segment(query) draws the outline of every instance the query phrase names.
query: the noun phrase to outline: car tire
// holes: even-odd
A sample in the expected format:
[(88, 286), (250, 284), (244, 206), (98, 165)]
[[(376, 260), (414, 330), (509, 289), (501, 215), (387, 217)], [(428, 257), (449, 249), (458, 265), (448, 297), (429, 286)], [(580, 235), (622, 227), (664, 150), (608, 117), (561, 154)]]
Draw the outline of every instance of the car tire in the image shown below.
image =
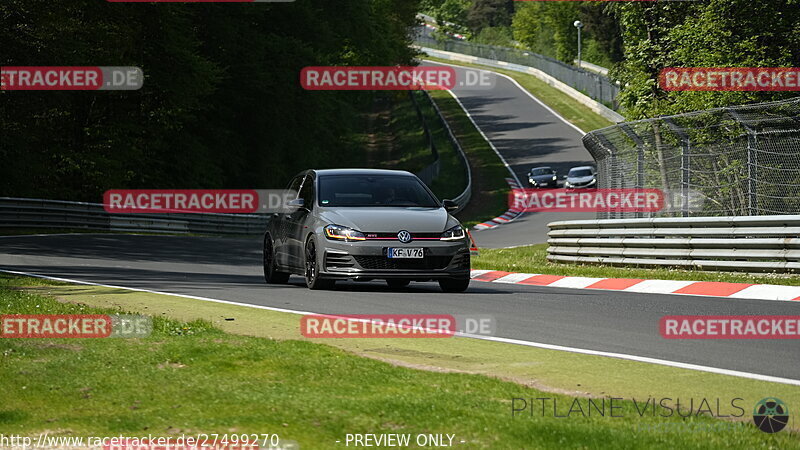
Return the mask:
[(319, 266), (317, 256), (316, 245), (314, 237), (312, 235), (306, 242), (304, 254), (304, 276), (307, 287), (311, 290), (322, 290), (334, 288), (335, 280), (325, 279), (319, 277)]
[(469, 276), (464, 278), (455, 278), (443, 279), (439, 280), (439, 284), (441, 289), (445, 292), (452, 293), (457, 293), (466, 291), (469, 286), (470, 282)]
[(276, 269), (277, 265), (275, 259), (274, 246), (270, 235), (266, 235), (264, 240), (263, 257), (264, 278), (267, 284), (284, 284), (288, 282), (290, 275), (289, 273), (279, 271)]
[(405, 279), (387, 279), (386, 282), (389, 287), (393, 289), (399, 289), (407, 287), (410, 283), (411, 280)]

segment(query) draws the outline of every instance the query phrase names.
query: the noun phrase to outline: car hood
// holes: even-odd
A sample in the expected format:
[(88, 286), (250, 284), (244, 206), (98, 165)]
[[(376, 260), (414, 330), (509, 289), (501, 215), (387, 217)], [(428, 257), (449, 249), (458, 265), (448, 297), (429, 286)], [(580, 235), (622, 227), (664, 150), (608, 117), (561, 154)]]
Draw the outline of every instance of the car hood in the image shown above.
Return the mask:
[(582, 177), (568, 177), (567, 180), (571, 183), (584, 183), (592, 181), (594, 178), (594, 176), (586, 176)]
[(358, 207), (352, 208), (338, 207), (321, 211), (319, 217), (323, 221), (333, 224), (350, 227), (363, 232), (390, 233), (395, 233), (401, 230), (406, 230), (413, 233), (439, 233), (446, 230), (450, 216), (444, 208), (394, 207)]
[(529, 179), (532, 179), (538, 182), (547, 181), (552, 181), (554, 175), (552, 174), (548, 174), (550, 175), (529, 175)]

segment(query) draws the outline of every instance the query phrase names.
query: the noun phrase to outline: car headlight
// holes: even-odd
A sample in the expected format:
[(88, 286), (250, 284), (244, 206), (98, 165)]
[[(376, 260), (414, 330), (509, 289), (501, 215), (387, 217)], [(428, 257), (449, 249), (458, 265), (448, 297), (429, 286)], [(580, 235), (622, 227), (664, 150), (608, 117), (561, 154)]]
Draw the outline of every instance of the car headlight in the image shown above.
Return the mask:
[(596, 183), (596, 179), (594, 179), (590, 181), (589, 185), (592, 185)]
[(531, 179), (529, 180), (532, 185), (536, 185), (538, 184), (535, 180)]
[(460, 224), (456, 226), (451, 228), (446, 231), (441, 235), (440, 239), (446, 241), (463, 239), (465, 237), (465, 233), (463, 228)]
[(346, 227), (333, 224), (329, 224), (324, 229), (326, 237), (331, 240), (337, 240), (346, 242), (359, 241), (363, 241), (367, 239), (362, 232)]
[(557, 180), (557, 176), (554, 175), (552, 178), (552, 181), (556, 181)]
[(569, 181), (565, 181), (565, 186), (567, 187), (571, 187), (572, 185)]

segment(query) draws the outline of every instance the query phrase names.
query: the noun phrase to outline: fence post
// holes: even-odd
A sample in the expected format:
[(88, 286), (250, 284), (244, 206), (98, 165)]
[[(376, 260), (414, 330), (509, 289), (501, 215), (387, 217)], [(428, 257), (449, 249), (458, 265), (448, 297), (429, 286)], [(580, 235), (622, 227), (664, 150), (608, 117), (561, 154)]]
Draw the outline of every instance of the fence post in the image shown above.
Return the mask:
[[(621, 130), (634, 142), (637, 148), (637, 164), (636, 189), (644, 189), (645, 182), (644, 165), (645, 161), (644, 148), (644, 141), (633, 130), (629, 125), (624, 123), (619, 125)], [(636, 214), (637, 217), (643, 217), (643, 212), (639, 211)]]
[[(598, 170), (598, 178), (597, 187), (617, 188), (622, 178), (618, 174), (618, 166), (617, 155), (618, 151), (611, 141), (607, 139), (605, 135), (601, 134), (597, 134), (596, 137), (603, 147), (607, 149), (610, 161), (606, 166), (607, 168), (602, 187), (600, 183)], [(598, 212), (598, 216), (603, 215), (597, 218), (616, 218), (618, 213), (620, 218), (625, 214), (621, 212), (617, 213), (611, 213), (607, 212)]]
[(690, 138), (685, 131), (673, 122), (671, 118), (666, 117), (662, 119), (681, 140), (681, 213), (682, 217), (689, 217), (689, 186), (691, 178), (691, 169), (690, 165), (691, 159), (691, 143)]
[(733, 109), (725, 108), (725, 110), (733, 119), (744, 127), (747, 133), (747, 149), (748, 203), (748, 215), (757, 215), (758, 206), (757, 203), (757, 190), (756, 181), (758, 176), (757, 171), (758, 167), (757, 154), (757, 133), (752, 127), (747, 124), (746, 120), (742, 118), (740, 114)]

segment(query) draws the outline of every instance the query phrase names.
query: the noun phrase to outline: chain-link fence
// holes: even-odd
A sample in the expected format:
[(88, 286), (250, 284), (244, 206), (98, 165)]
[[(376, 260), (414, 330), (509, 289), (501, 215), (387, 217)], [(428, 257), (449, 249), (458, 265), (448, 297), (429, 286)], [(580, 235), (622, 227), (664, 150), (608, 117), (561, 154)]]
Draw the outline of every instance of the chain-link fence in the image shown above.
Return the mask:
[(597, 162), (599, 188), (656, 188), (666, 191), (671, 208), (656, 214), (630, 213), (601, 213), (599, 218), (666, 216), (724, 216), (800, 214), (800, 97), (789, 100), (715, 109), (625, 123), (591, 132), (584, 137), (583, 143)]
[(616, 84), (603, 75), (587, 71), (546, 56), (518, 49), (472, 43), (471, 42), (446, 39), (438, 39), (428, 33), (420, 32), (415, 38), (415, 43), (420, 46), (494, 60), (508, 62), (535, 68), (551, 76), (610, 108), (616, 110), (618, 106), (616, 99), (620, 89)]

